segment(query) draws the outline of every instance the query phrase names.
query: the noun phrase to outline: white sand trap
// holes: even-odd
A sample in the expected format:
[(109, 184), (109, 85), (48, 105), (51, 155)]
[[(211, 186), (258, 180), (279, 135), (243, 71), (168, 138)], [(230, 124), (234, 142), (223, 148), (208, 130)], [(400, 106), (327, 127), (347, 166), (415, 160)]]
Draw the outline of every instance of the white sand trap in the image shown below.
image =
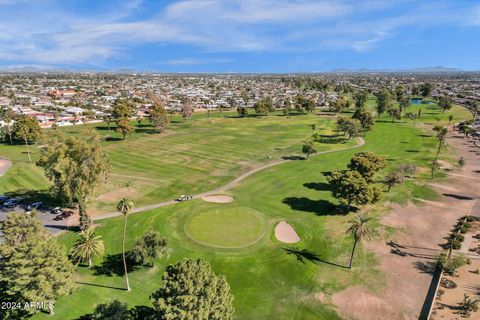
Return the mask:
[(285, 243), (295, 243), (300, 241), (301, 239), (300, 238), (294, 229), (291, 225), (284, 221), (282, 221), (276, 225), (275, 230), (275, 235), (278, 240)]
[(210, 196), (205, 196), (201, 198), (203, 200), (208, 202), (219, 203), (229, 203), (234, 201), (233, 197), (224, 195), (214, 195)]

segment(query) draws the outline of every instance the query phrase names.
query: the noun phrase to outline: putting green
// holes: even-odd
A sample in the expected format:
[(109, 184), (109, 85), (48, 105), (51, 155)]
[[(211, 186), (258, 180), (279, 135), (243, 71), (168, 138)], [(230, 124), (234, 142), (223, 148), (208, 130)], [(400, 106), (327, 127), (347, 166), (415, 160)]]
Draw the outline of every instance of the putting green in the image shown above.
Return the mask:
[(266, 227), (266, 223), (263, 215), (254, 209), (242, 207), (237, 207), (233, 208), (220, 208), (192, 215), (185, 223), (185, 231), (188, 237), (194, 241), (203, 245), (220, 248), (242, 248), (250, 246), (254, 244), (264, 236)]

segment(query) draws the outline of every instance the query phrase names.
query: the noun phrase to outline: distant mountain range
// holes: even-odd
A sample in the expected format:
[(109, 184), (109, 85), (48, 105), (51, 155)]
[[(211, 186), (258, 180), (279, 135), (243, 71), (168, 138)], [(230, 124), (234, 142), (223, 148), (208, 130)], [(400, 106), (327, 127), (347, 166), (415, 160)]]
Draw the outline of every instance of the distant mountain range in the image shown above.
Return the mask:
[[(12, 66), (0, 66), (0, 72), (9, 72), (13, 73), (20, 72), (28, 73), (45, 72), (97, 72), (101, 73), (105, 72), (110, 73), (165, 73), (162, 71), (138, 71), (131, 69), (125, 69), (111, 70), (105, 69), (101, 70), (91, 69), (73, 69), (51, 66), (27, 65), (16, 65)], [(290, 74), (298, 74), (337, 73), (420, 73), (463, 72), (467, 72), (469, 71), (456, 68), (437, 66), (433, 66), (431, 67), (424, 67), (408, 69), (372, 69), (364, 68), (356, 69), (338, 68), (327, 71), (309, 72), (290, 72)], [(247, 74), (257, 74), (254, 72), (248, 72)], [(479, 70), (472, 72), (480, 72)], [(189, 72), (181, 72), (187, 74)], [(283, 72), (279, 72), (280, 75)], [(230, 74), (236, 74), (235, 72)]]
[(442, 72), (466, 72), (466, 70), (455, 68), (446, 67), (440, 66), (435, 66), (431, 67), (424, 67), (408, 69), (369, 69), (365, 68), (359, 69), (348, 69), (342, 68), (329, 71), (331, 73), (372, 73), (379, 72), (377, 73), (387, 72), (396, 73), (394, 72), (409, 73), (419, 73)]

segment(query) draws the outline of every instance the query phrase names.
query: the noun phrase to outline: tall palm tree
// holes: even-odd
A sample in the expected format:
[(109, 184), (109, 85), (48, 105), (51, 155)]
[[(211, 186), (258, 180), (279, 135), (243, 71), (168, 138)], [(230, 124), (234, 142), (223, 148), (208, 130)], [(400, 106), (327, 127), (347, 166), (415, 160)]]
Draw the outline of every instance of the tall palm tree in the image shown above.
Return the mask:
[(126, 236), (127, 220), (128, 213), (133, 209), (134, 205), (133, 201), (130, 200), (126, 198), (124, 198), (120, 200), (120, 201), (117, 205), (117, 209), (123, 214), (124, 218), (123, 238), (122, 241), (122, 251), (124, 268), (125, 276), (127, 291), (131, 291), (128, 278), (128, 273), (126, 260), (125, 249), (125, 240)]
[(356, 246), (358, 242), (365, 238), (369, 238), (371, 234), (371, 230), (369, 224), (370, 218), (366, 215), (360, 215), (356, 214), (353, 220), (350, 221), (350, 226), (345, 233), (353, 235), (354, 239), (354, 245), (353, 245), (349, 267), (351, 270)]
[(438, 140), (438, 146), (435, 160), (438, 160), (439, 155), (441, 148), (441, 146), (445, 143), (447, 132), (448, 134), (448, 129), (444, 127), (438, 127), (437, 126), (433, 129), (438, 132), (437, 133), (436, 139)]
[(92, 259), (95, 256), (102, 256), (104, 252), (104, 244), (101, 236), (95, 234), (95, 232), (92, 228), (84, 231), (80, 232), (80, 238), (76, 241), (71, 250), (71, 254), (73, 259), (80, 262), (86, 260), (88, 261), (88, 267), (90, 270), (93, 266)]

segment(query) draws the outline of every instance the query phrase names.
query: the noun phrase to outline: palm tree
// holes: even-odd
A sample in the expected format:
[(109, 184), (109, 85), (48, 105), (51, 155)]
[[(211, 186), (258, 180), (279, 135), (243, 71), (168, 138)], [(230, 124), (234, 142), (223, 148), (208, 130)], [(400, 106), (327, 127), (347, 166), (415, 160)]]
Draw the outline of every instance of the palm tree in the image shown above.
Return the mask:
[(93, 266), (92, 261), (93, 256), (102, 256), (104, 252), (104, 244), (101, 236), (95, 234), (95, 232), (92, 228), (84, 231), (80, 232), (80, 238), (76, 241), (71, 250), (71, 254), (73, 259), (80, 262), (88, 259), (88, 267), (90, 270)]
[(133, 209), (134, 205), (133, 201), (126, 199), (128, 198), (124, 198), (120, 200), (120, 201), (117, 205), (117, 209), (123, 214), (124, 218), (123, 238), (122, 241), (122, 251), (124, 268), (125, 276), (127, 291), (131, 291), (131, 289), (129, 285), (128, 274), (126, 259), (125, 250), (125, 240), (126, 236), (127, 220), (127, 216), (129, 211)]
[(448, 123), (448, 127), (450, 125), (454, 118), (453, 115), (449, 115), (448, 117), (448, 121), (449, 121)]
[(445, 143), (447, 132), (448, 134), (448, 129), (444, 127), (441, 127), (437, 126), (433, 129), (438, 132), (437, 133), (436, 139), (438, 140), (438, 146), (435, 160), (438, 160), (439, 155), (441, 148), (441, 146)]
[(356, 214), (353, 220), (350, 221), (350, 226), (345, 233), (353, 235), (354, 239), (354, 245), (353, 245), (349, 267), (351, 270), (355, 251), (357, 243), (363, 239), (370, 237), (371, 231), (369, 224), (368, 225), (370, 218), (366, 215), (360, 215)]

